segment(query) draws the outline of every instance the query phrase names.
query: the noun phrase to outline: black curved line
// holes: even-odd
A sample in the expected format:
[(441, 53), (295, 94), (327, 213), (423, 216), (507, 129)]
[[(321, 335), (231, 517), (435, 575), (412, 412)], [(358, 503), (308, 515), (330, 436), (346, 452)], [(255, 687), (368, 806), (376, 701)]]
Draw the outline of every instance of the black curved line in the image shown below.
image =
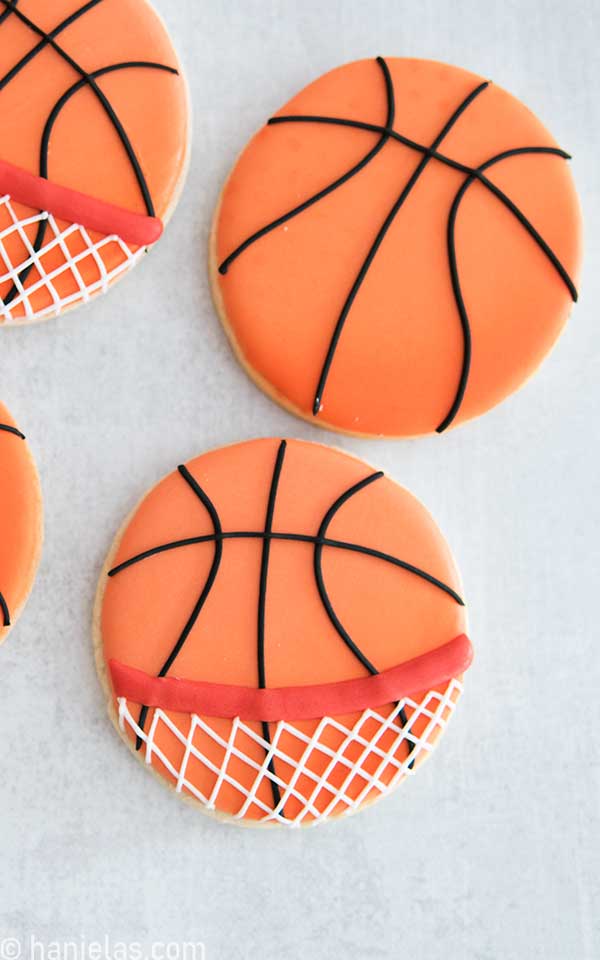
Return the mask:
[[(107, 576), (112, 577), (133, 565), (160, 553), (186, 546), (200, 543), (211, 542), (217, 539), (212, 535), (193, 537), (168, 542), (141, 552), (118, 564), (109, 570)], [(221, 539), (225, 539), (226, 535), (225, 533)]]
[[(481, 176), (482, 171), (493, 165), (513, 156), (537, 154), (547, 152), (546, 148), (531, 147), (507, 150), (489, 159), (466, 178), (457, 192), (449, 214), (447, 232), (447, 242), (450, 272), (456, 305), (459, 313), (463, 338), (463, 357), (458, 386), (452, 406), (443, 420), (435, 430), (439, 433), (445, 431), (455, 419), (464, 398), (469, 376), (472, 352), (472, 342), (470, 324), (460, 284), (455, 237), (456, 221), (461, 202), (468, 188), (475, 182), (482, 182), (496, 193), (497, 188), (493, 182)], [(506, 196), (508, 207), (533, 238), (546, 256), (554, 266), (569, 290), (575, 302), (577, 299), (577, 292), (568, 274), (550, 247), (516, 205)]]
[[(48, 179), (48, 160), (51, 134), (55, 123), (60, 113), (74, 94), (88, 85), (87, 79), (82, 79), (76, 83), (59, 98), (49, 115), (43, 131), (40, 149), (40, 174), (44, 179)], [(148, 61), (132, 61), (110, 65), (92, 72), (90, 76), (94, 78), (125, 69), (134, 68), (145, 68), (161, 70), (171, 73), (178, 73), (174, 69), (159, 63)], [(38, 254), (43, 245), (49, 222), (44, 218), (38, 224), (36, 236), (32, 245), (34, 253)], [(20, 292), (17, 283), (13, 284), (2, 302), (4, 306), (8, 306)], [(24, 286), (35, 264), (32, 262), (19, 273), (18, 278), (20, 285)]]
[(0, 610), (2, 611), (3, 619), (3, 626), (5, 627), (10, 626), (10, 615), (8, 606), (4, 597), (0, 591)]
[[(345, 301), (333, 331), (319, 378), (313, 402), (313, 415), (317, 416), (321, 410), (324, 392), (336, 350), (346, 321), (356, 297), (386, 235), (402, 206), (421, 176), (430, 161), (432, 155), (428, 152), (422, 158), (386, 217), (373, 242)], [(483, 82), (471, 91), (449, 118), (434, 140), (428, 151), (434, 151), (445, 138), (458, 120), (476, 98), (489, 86), (489, 82)]]
[[(390, 138), (414, 150), (440, 162), (470, 177), (474, 176), (500, 200), (510, 211), (514, 213), (536, 242), (538, 242), (565, 283), (574, 301), (579, 298), (575, 285), (559, 259), (549, 246), (540, 236), (527, 219), (505, 193), (480, 172), (480, 168), (474, 168), (453, 159), (435, 149), (429, 148), (393, 130), (389, 132)], [(273, 118), (272, 123), (296, 122), (320, 123), (347, 126), (371, 132), (382, 131), (382, 126), (365, 122), (332, 117), (290, 115)], [(571, 155), (559, 148), (538, 146), (534, 147), (515, 148), (515, 153), (524, 152), (552, 155), (567, 160), (571, 160)]]
[[(86, 72), (52, 37), (26, 16), (19, 9), (12, 7), (16, 16), (34, 32), (45, 40), (82, 78), (90, 88), (107, 114), (115, 128), (128, 157), (139, 187), (149, 216), (154, 216), (155, 212), (148, 186), (136, 154), (124, 128), (110, 102), (99, 86), (96, 84), (93, 73)], [(8, 5), (9, 0), (0, 0), (3, 4)], [(167, 68), (176, 74), (179, 72), (173, 68)]]
[[(464, 606), (464, 602), (458, 593), (442, 581), (416, 566), (384, 552), (355, 543), (323, 537), (294, 533), (271, 531), (268, 537), (272, 540), (299, 542), (351, 551), (385, 561), (417, 576), (443, 591), (455, 600), (459, 605)], [(234, 531), (223, 532), (219, 535), (211, 534), (192, 537), (169, 542), (146, 550), (120, 563), (110, 570), (107, 575), (112, 577), (133, 565), (158, 554), (190, 545), (232, 539), (265, 539), (267, 535), (262, 531)]]
[(352, 543), (327, 538), (323, 538), (320, 542), (322, 546), (334, 547), (355, 552), (376, 558), (392, 564), (419, 577), (447, 594), (461, 606), (465, 605), (460, 595), (445, 583), (418, 567), (384, 552)]
[(56, 121), (62, 110), (73, 96), (80, 90), (88, 85), (89, 78), (96, 79), (105, 75), (127, 69), (153, 69), (177, 75), (178, 71), (174, 68), (158, 62), (140, 60), (138, 61), (125, 61), (109, 65), (93, 71), (88, 75), (75, 83), (58, 99), (47, 118), (42, 135), (40, 153), (40, 175), (46, 179), (48, 175), (48, 154), (51, 134)]
[[(265, 520), (260, 573), (257, 624), (257, 659), (258, 687), (263, 690), (266, 686), (265, 643), (265, 622), (267, 586), (271, 541), (270, 535), (272, 528), (275, 506), (279, 482), (287, 445), (286, 440), (281, 440), (278, 449), (273, 471), (268, 500)], [(274, 757), (268, 762), (268, 769), (272, 777), (270, 781), (273, 801), (275, 811), (281, 803), (281, 796), (278, 784), (274, 778), (276, 777)], [(264, 741), (271, 745), (269, 723), (263, 720), (261, 724)], [(280, 813), (285, 816), (283, 808)]]
[[(0, 79), (0, 91), (17, 76), (19, 72), (27, 66), (48, 44), (47, 39), (42, 39), (39, 43), (26, 54), (15, 65), (4, 77)], [(94, 7), (104, 0), (89, 0), (86, 4), (74, 12), (67, 18), (50, 31), (49, 36), (55, 38), (74, 22)], [(6, 10), (0, 17), (0, 25), (4, 18), (10, 14), (11, 10)]]
[(18, 0), (11, 0), (7, 5), (8, 9), (5, 10), (0, 16), (0, 26), (8, 18), (13, 11), (13, 8), (17, 6)]
[[(313, 560), (314, 572), (318, 590), (323, 605), (332, 624), (343, 641), (363, 666), (373, 675), (378, 673), (377, 669), (351, 638), (334, 611), (324, 583), (322, 568), (322, 559), (323, 545), (319, 541), (315, 546)], [(365, 487), (384, 476), (383, 472), (379, 471), (365, 478), (352, 486), (336, 499), (325, 515), (319, 528), (317, 536), (320, 541), (324, 538), (328, 527), (334, 516), (344, 503)]]
[[(32, 260), (17, 276), (18, 284), (15, 280), (4, 298), (0, 298), (0, 302), (5, 307), (9, 306), (13, 301), (21, 292), (19, 286), (24, 287), (31, 272), (35, 265)], [(38, 222), (35, 238), (32, 245), (32, 249), (35, 254), (39, 253), (43, 245), (47, 229), (48, 223), (47, 219), (43, 219)]]
[[(329, 185), (289, 211), (271, 222), (251, 235), (238, 246), (221, 264), (218, 269), (220, 274), (224, 275), (233, 261), (250, 246), (270, 232), (296, 216), (337, 189), (363, 169), (380, 151), (389, 139), (390, 129), (393, 125), (395, 117), (395, 101), (393, 84), (387, 63), (382, 57), (377, 57), (376, 61), (382, 69), (385, 83), (387, 103), (387, 115), (385, 128), (379, 128), (380, 139), (370, 151), (356, 164)], [(270, 118), (266, 125), (274, 124), (276, 118)]]
[[(345, 644), (371, 675), (377, 675), (379, 671), (352, 639), (337, 616), (334, 610), (325, 586), (322, 568), (322, 543), (315, 545), (314, 556), (314, 574), (321, 600), (332, 624)], [(361, 490), (385, 475), (381, 472), (376, 472), (355, 484), (347, 490), (334, 502), (325, 515), (319, 529), (318, 538), (324, 538), (327, 529), (332, 519), (344, 503)], [(399, 725), (402, 730), (408, 725), (408, 719), (405, 708), (403, 706), (398, 713)], [(407, 750), (409, 758), (415, 746), (410, 740), (406, 739)], [(414, 760), (409, 763), (409, 769), (413, 768)]]
[(266, 686), (265, 651), (265, 618), (268, 569), (270, 556), (271, 536), (275, 505), (281, 473), (287, 445), (285, 440), (280, 441), (273, 471), (267, 506), (264, 529), (259, 587), (257, 634), (258, 638), (257, 655), (258, 687), (263, 690)]
[(578, 301), (578, 292), (567, 270), (549, 245), (528, 219), (512, 200), (490, 180), (481, 174), (482, 170), (505, 158), (519, 155), (549, 155), (558, 156), (564, 159), (570, 159), (563, 151), (554, 148), (542, 147), (522, 147), (508, 150), (487, 161), (474, 171), (469, 180), (477, 179), (500, 200), (518, 220), (538, 245), (547, 258), (557, 271), (567, 288), (574, 302)]
[(24, 440), (26, 436), (17, 428), (13, 426), (5, 424), (0, 424), (0, 431), (5, 431), (13, 434)]
[[(207, 599), (216, 578), (222, 557), (223, 546), (221, 539), (216, 539), (213, 561), (207, 578), (191, 613), (175, 644), (157, 675), (161, 677), (165, 676), (183, 647)], [(177, 469), (199, 499), (209, 514), (216, 534), (221, 532), (222, 528), (218, 512), (209, 497), (189, 471), (185, 465), (180, 465)], [(140, 711), (138, 725), (143, 731), (149, 708), (144, 704)], [(136, 751), (142, 746), (142, 739), (138, 733), (136, 740)]]

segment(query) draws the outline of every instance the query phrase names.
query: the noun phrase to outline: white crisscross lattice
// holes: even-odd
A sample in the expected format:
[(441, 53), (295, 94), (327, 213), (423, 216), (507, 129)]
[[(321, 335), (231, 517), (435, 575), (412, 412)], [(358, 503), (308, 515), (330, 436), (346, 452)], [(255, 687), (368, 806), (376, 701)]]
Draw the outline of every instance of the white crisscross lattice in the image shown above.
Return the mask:
[[(8, 289), (14, 287), (16, 292), (8, 304), (0, 300), (0, 319), (5, 323), (56, 316), (68, 307), (80, 302), (86, 302), (97, 293), (105, 292), (114, 280), (132, 267), (146, 251), (145, 247), (133, 250), (117, 235), (102, 236), (94, 241), (83, 225), (70, 224), (62, 229), (52, 214), (46, 211), (19, 219), (11, 202), (10, 195), (0, 197), (0, 288), (6, 298)], [(46, 235), (39, 251), (35, 251), (32, 237), (42, 221), (47, 222)], [(19, 276), (30, 267), (31, 271), (23, 284)], [(52, 267), (47, 266), (48, 255), (52, 255)], [(82, 268), (85, 260), (85, 278)], [(16, 248), (21, 252), (15, 256)]]
[[(281, 721), (277, 723), (270, 743), (237, 717), (231, 723), (229, 735), (225, 738), (211, 724), (210, 719), (192, 713), (186, 735), (161, 708), (155, 708), (148, 731), (142, 730), (132, 715), (125, 697), (118, 698), (119, 721), (122, 731), (128, 726), (142, 742), (147, 764), (160, 764), (174, 779), (177, 792), (186, 791), (210, 810), (219, 810), (218, 797), (223, 784), (227, 784), (240, 794), (240, 806), (232, 818), (244, 819), (252, 808), (263, 814), (254, 820), (263, 823), (273, 821), (289, 826), (321, 822), (332, 816), (347, 815), (359, 809), (363, 803), (390, 792), (403, 777), (412, 773), (421, 754), (430, 752), (451, 716), (463, 686), (457, 679), (451, 679), (443, 692), (430, 690), (419, 703), (406, 696), (386, 717), (373, 709), (366, 709), (351, 729), (332, 717), (323, 717), (310, 737), (292, 723)], [(163, 723), (185, 749), (178, 769), (156, 744), (157, 732)], [(191, 757), (215, 777), (209, 794), (203, 793), (188, 775)], [(274, 808), (259, 797), (259, 789), (265, 780), (276, 784), (281, 798)], [(217, 764), (205, 754), (196, 741), (203, 736), (224, 751), (221, 763)], [(260, 763), (242, 748), (246, 738), (264, 750), (264, 759)], [(245, 782), (228, 770), (232, 757), (241, 762)], [(335, 750), (326, 743), (324, 734), (333, 730), (342, 739)], [(285, 735), (293, 738), (299, 757), (280, 744)], [(286, 806), (293, 797), (299, 810), (293, 817), (286, 815)], [(331, 774), (334, 769), (343, 771), (342, 783), (332, 783)], [(293, 771), (283, 779), (278, 771), (278, 762)], [(404, 710), (408, 716), (406, 723), (399, 727), (397, 717)], [(312, 768), (318, 755), (320, 774)], [(388, 742), (381, 746), (382, 737), (389, 733)], [(349, 747), (355, 755), (355, 759), (348, 758)], [(409, 753), (406, 749), (408, 742), (413, 746)]]

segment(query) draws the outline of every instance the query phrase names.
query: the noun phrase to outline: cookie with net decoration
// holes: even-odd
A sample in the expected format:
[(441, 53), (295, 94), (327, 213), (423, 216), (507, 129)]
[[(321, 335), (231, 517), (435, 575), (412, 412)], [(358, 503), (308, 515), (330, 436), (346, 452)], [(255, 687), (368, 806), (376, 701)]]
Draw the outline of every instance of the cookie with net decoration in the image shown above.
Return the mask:
[(178, 59), (162, 21), (146, 0), (0, 0), (0, 270), (0, 324), (32, 322), (55, 316), (102, 293), (126, 274), (160, 238), (164, 225), (176, 204), (187, 166), (189, 131), (187, 92)]
[(174, 789), (216, 816), (246, 824), (308, 825), (347, 815), (372, 803), (414, 773), (436, 745), (455, 709), (472, 655), (459, 576), (447, 544), (423, 504), (395, 482), (356, 457), (309, 442), (262, 439), (214, 450), (180, 467), (152, 489), (130, 515), (111, 548), (99, 585), (95, 622), (97, 662), (115, 724), (136, 756)]

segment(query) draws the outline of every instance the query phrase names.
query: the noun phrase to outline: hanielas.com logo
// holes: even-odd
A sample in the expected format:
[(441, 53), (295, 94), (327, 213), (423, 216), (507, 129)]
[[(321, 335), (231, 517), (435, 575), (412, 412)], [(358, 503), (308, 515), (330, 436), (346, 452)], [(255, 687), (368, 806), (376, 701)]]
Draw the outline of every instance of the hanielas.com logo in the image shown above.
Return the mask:
[(60, 940), (44, 940), (32, 934), (24, 941), (14, 937), (6, 937), (0, 940), (0, 960), (207, 960), (204, 942), (192, 941), (155, 941), (151, 942), (114, 940), (107, 935), (100, 939), (90, 939), (83, 937)]

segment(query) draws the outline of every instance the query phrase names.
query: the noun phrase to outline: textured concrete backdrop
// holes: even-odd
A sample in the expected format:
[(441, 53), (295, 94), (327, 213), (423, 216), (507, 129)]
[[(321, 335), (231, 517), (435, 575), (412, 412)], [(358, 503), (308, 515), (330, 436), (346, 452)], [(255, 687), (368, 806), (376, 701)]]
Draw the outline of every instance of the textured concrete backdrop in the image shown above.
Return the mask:
[[(207, 960), (235, 958), (385, 960), (406, 955), (426, 959), (589, 960), (600, 956), (600, 754), (598, 741), (600, 668), (598, 616), (600, 371), (598, 362), (600, 157), (600, 8), (595, 0), (452, 0), (302, 0), (234, 0), (227, 4), (189, 0), (156, 0), (186, 64), (193, 98), (195, 133), (191, 170), (181, 205), (158, 249), (109, 296), (56, 322), (0, 332), (1, 395), (27, 433), (40, 467), (46, 506), (46, 545), (37, 584), (23, 617), (0, 655), (0, 935), (51, 939), (204, 940)], [(477, 654), (462, 704), (438, 755), (396, 795), (356, 819), (310, 832), (264, 832), (225, 828), (179, 802), (136, 765), (109, 725), (91, 654), (90, 621), (96, 579), (109, 543), (121, 520), (148, 487), (176, 464), (214, 445), (272, 433), (333, 441), (381, 466), (425, 500), (448, 537), (462, 568)], [(251, 133), (296, 90), (340, 61), (378, 54), (435, 57), (484, 73), (525, 100), (570, 151), (584, 206), (587, 247), (581, 300), (557, 349), (527, 389), (486, 417), (442, 438), (399, 443), (364, 442), (330, 436), (286, 415), (253, 386), (234, 360), (211, 305), (204, 258), (212, 209), (230, 164)]]

